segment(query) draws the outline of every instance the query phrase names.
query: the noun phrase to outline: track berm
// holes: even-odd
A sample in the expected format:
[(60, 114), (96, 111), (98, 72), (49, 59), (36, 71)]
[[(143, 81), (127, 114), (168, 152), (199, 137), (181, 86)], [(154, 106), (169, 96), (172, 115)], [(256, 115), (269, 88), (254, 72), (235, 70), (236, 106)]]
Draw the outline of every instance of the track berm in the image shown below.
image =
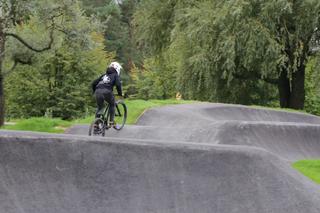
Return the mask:
[(299, 159), (320, 158), (320, 118), (302, 113), (292, 113), (261, 109), (255, 109), (243, 106), (206, 103), (168, 106), (156, 108), (147, 111), (134, 126), (126, 126), (122, 131), (109, 130), (105, 138), (86, 136), (89, 127), (85, 125), (74, 126), (64, 134), (50, 134), (12, 131), (0, 131), (0, 213), (156, 213), (320, 213), (320, 187), (293, 169), (290, 164)]

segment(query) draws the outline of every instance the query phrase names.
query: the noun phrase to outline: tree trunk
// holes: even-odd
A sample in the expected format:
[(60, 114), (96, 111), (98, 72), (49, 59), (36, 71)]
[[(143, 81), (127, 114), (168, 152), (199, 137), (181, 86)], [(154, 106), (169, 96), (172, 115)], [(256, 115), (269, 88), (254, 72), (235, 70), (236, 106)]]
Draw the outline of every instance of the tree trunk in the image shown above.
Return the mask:
[(282, 108), (289, 108), (290, 98), (291, 100), (290, 84), (288, 76), (286, 70), (282, 70), (280, 76), (279, 75), (278, 87), (280, 102), (281, 109)]
[(292, 84), (291, 96), (289, 104), (289, 108), (296, 109), (302, 109), (304, 108), (305, 96), (305, 65), (303, 64), (299, 67), (298, 67), (297, 71), (292, 74), (292, 79), (291, 86)]
[(4, 89), (4, 78), (2, 70), (2, 66), (4, 57), (5, 45), (5, 36), (3, 32), (2, 24), (0, 22), (0, 126), (2, 126), (4, 125), (5, 111), (5, 106)]
[[(282, 71), (279, 77), (278, 90), (279, 90), (280, 104), (281, 108), (303, 109), (304, 108), (305, 96), (305, 65), (303, 64), (299, 67), (298, 67), (297, 71), (292, 74), (292, 79), (290, 82), (290, 80), (287, 75), (287, 71)], [(290, 88), (290, 83), (291, 83), (291, 87)]]

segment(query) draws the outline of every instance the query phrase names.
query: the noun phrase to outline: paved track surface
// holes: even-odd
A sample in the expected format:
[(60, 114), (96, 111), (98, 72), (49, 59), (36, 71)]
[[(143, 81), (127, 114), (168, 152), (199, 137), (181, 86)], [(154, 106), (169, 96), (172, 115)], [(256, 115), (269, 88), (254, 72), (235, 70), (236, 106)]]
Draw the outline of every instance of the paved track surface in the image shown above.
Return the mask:
[[(271, 110), (257, 109), (236, 105), (210, 104), (192, 104), (190, 105), (178, 105), (155, 108), (148, 111), (140, 118), (136, 125), (126, 127), (120, 131), (113, 130), (107, 131), (107, 137), (115, 137), (140, 139), (161, 140), (169, 142), (176, 141), (217, 144), (254, 146), (265, 149), (288, 161), (294, 161), (309, 158), (320, 158), (320, 117), (300, 113), (291, 113)], [(67, 131), (67, 134), (88, 135), (88, 125), (77, 125)]]
[(67, 134), (59, 135), (9, 131), (0, 131), (0, 213), (36, 213), (40, 212), (57, 213), (106, 213), (253, 213), (320, 213), (320, 187), (291, 168), (290, 163), (299, 159), (320, 157), (320, 118), (298, 113), (279, 112), (232, 105), (212, 104), (193, 104), (162, 107), (149, 110), (139, 120), (136, 126), (127, 126), (121, 131), (108, 131), (105, 138), (87, 136), (88, 126), (76, 126), (68, 130)]

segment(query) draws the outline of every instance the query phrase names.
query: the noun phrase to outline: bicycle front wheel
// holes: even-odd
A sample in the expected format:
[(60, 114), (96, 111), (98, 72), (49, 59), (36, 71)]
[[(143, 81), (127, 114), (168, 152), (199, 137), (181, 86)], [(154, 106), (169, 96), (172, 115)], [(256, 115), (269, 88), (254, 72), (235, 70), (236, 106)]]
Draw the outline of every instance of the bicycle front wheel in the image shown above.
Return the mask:
[(119, 101), (116, 103), (115, 112), (115, 118), (114, 116), (115, 125), (112, 127), (117, 130), (121, 130), (124, 126), (126, 122), (127, 116), (127, 108), (124, 102), (123, 101)]

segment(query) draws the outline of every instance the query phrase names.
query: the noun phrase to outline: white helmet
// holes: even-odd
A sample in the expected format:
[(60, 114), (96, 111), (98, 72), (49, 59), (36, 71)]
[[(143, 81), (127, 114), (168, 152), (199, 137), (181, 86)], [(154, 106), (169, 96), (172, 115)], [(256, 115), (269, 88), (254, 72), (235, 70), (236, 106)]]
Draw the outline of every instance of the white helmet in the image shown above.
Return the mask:
[(120, 72), (122, 68), (122, 66), (117, 62), (113, 62), (108, 66), (111, 67), (115, 68), (115, 69), (120, 77)]

